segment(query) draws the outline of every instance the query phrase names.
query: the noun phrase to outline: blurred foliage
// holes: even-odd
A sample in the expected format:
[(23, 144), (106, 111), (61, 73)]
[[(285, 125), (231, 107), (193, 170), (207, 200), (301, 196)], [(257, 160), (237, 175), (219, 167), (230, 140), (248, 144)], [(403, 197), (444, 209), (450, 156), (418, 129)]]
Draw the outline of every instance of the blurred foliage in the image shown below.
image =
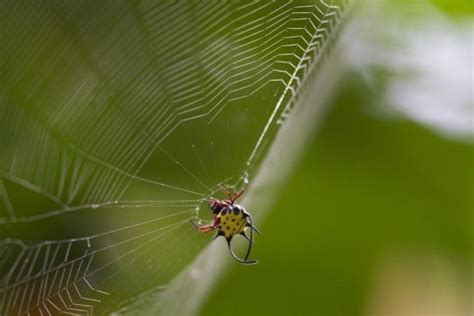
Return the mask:
[[(390, 73), (382, 62), (374, 70), (369, 85), (366, 77), (353, 73), (346, 79), (323, 124), (291, 177), (281, 191), (277, 202), (264, 222), (259, 224), (265, 236), (258, 239), (254, 254), (262, 260), (260, 265), (249, 268), (229, 263), (229, 273), (222, 278), (202, 310), (201, 315), (321, 315), (325, 316), (370, 315), (375, 311), (375, 315), (468, 315), (472, 313), (472, 268), (474, 192), (473, 141), (448, 138), (403, 116), (393, 114), (383, 98)], [(423, 7), (433, 14), (433, 5), (456, 23), (472, 19), (473, 9), (472, 1), (458, 0), (407, 1), (387, 2), (382, 11), (384, 15), (393, 15), (399, 9), (410, 18), (419, 19), (424, 17)], [(396, 292), (382, 293), (391, 286), (384, 283), (392, 276), (398, 290), (406, 296), (397, 301)], [(406, 314), (395, 312), (398, 306), (411, 304)], [(385, 266), (394, 261), (396, 274)], [(451, 273), (433, 267), (444, 264)], [(395, 45), (386, 40), (384, 50)], [(447, 311), (439, 307), (448, 306)]]
[(376, 97), (356, 74), (346, 81), (322, 128), (317, 133), (304, 158), (282, 190), (278, 200), (265, 222), (260, 223), (264, 236), (258, 239), (255, 254), (263, 262), (252, 268), (229, 263), (230, 273), (221, 280), (202, 311), (203, 315), (365, 315), (370, 300), (375, 268), (386, 256), (396, 255), (419, 256), (441, 255), (456, 267), (468, 269), (472, 261), (473, 237), (472, 232), (473, 190), (472, 148), (470, 144), (449, 141), (410, 121), (377, 116), (378, 105), (374, 104)]
[[(449, 14), (459, 15), (463, 16), (470, 15), (474, 14), (474, 5), (472, 1), (468, 0), (431, 0), (431, 4), (432, 3), (440, 9), (445, 12)], [(409, 0), (405, 1), (409, 3)]]

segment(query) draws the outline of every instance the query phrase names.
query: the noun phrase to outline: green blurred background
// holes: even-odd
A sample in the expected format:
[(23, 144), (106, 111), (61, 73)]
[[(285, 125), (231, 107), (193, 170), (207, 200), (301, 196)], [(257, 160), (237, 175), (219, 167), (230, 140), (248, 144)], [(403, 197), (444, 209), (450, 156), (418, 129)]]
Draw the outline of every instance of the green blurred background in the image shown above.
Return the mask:
[[(473, 153), (472, 140), (446, 136), (442, 132), (400, 115), (386, 115), (387, 106), (381, 98), (392, 75), (382, 62), (374, 69), (377, 74), (371, 81), (360, 71), (352, 72), (345, 77), (321, 127), (315, 132), (302, 158), (281, 191), (269, 214), (260, 225), (264, 236), (257, 239), (253, 257), (261, 259), (261, 264), (251, 267), (229, 263), (229, 273), (221, 278), (203, 307), (201, 315), (457, 315), (472, 315), (473, 215)], [(429, 19), (432, 10), (455, 25), (472, 25), (473, 7), (471, 1), (401, 1), (387, 4), (382, 11), (387, 20), (379, 23), (389, 24), (394, 14), (401, 23), (395, 33), (402, 38), (411, 31), (404, 21)], [(420, 42), (429, 52), (419, 58), (434, 61), (430, 53), (443, 48), (443, 42), (438, 46)], [(397, 43), (385, 38), (380, 48), (398, 50)], [(467, 69), (472, 69), (472, 42), (468, 54)], [(463, 91), (470, 96), (471, 131), (472, 127), (472, 91)], [(402, 80), (408, 80), (417, 72), (413, 69)], [(444, 105), (446, 109), (457, 104), (452, 100)], [(435, 19), (435, 29), (443, 28)], [(444, 91), (454, 86), (439, 86)], [(468, 79), (472, 88), (472, 71)], [(406, 58), (414, 57), (406, 50)]]
[[(472, 190), (473, 178), (472, 145), (449, 140), (407, 119), (386, 118), (375, 115), (374, 95), (359, 76), (353, 75), (347, 79), (320, 130), (316, 132), (303, 158), (282, 189), (277, 201), (261, 226), (264, 236), (257, 239), (253, 257), (261, 259), (261, 264), (251, 267), (230, 263), (230, 272), (222, 278), (205, 305), (201, 315), (357, 315), (369, 313), (378, 283), (394, 269), (384, 272), (384, 267), (399, 261), (400, 273), (407, 277), (400, 286), (409, 294), (413, 286), (418, 296), (425, 297), (435, 308), (437, 303), (429, 299), (452, 301), (452, 296), (469, 295), (470, 286), (459, 288), (459, 283), (468, 282), (472, 261)], [(397, 315), (397, 309), (383, 311), (384, 306), (373, 313)], [(445, 264), (453, 274), (443, 275)], [(433, 287), (444, 294), (431, 293)]]

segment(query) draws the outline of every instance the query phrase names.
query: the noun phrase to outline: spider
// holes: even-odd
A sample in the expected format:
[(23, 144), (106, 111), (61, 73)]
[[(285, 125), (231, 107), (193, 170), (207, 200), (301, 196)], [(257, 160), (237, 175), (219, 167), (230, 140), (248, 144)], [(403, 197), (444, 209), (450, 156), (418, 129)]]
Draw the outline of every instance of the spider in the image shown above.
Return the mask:
[[(217, 229), (217, 233), (213, 239), (213, 240), (221, 236), (225, 237), (230, 254), (235, 260), (243, 264), (255, 264), (259, 262), (255, 260), (248, 260), (253, 242), (253, 231), (260, 233), (253, 225), (252, 216), (240, 205), (234, 202), (245, 192), (242, 190), (236, 194), (230, 193), (227, 189), (223, 188), (224, 192), (228, 199), (222, 200), (211, 198), (208, 200), (209, 206), (213, 214), (213, 220), (211, 224), (205, 225), (197, 225), (191, 221), (195, 228), (201, 232), (206, 233)], [(250, 242), (244, 259), (237, 257), (233, 251), (231, 245), (232, 238), (238, 234), (243, 236)], [(249, 236), (246, 235), (245, 230), (249, 226)]]

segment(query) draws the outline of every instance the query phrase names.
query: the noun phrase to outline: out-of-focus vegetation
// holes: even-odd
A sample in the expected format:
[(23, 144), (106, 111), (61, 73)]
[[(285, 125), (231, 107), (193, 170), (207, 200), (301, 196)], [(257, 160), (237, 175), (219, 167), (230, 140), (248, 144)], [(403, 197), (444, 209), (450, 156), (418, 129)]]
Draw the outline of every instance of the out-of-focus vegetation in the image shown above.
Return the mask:
[[(473, 187), (474, 181), (472, 135), (459, 138), (449, 136), (443, 131), (418, 124), (416, 115), (411, 118), (393, 114), (394, 109), (383, 97), (397, 68), (382, 62), (387, 52), (372, 52), (381, 59), (370, 61), (374, 67), (370, 76), (365, 72), (352, 72), (344, 81), (320, 130), (315, 133), (314, 138), (292, 176), (283, 187), (277, 201), (261, 226), (264, 236), (258, 239), (254, 254), (262, 260), (260, 265), (251, 268), (230, 264), (230, 272), (222, 278), (203, 308), (201, 315), (468, 315), (472, 312)], [(404, 11), (407, 20), (426, 19), (428, 12), (434, 12), (458, 26), (472, 20), (472, 3), (468, 1), (435, 1), (431, 3), (407, 1), (385, 5), (376, 23), (382, 23), (381, 16), (391, 17)], [(425, 55), (415, 56), (398, 42), (387, 40), (377, 48), (387, 51), (401, 51), (401, 58), (432, 61), (437, 50), (455, 50), (461, 47), (442, 47), (446, 42), (425, 41)], [(447, 119), (460, 104), (451, 104), (470, 95), (471, 104), (465, 109), (472, 123), (472, 91), (460, 91), (465, 95), (447, 101), (441, 109)], [(433, 98), (444, 100), (445, 91), (458, 91), (457, 82), (448, 83), (433, 92)], [(416, 107), (404, 113), (421, 113), (422, 108), (427, 109), (421, 117), (436, 117), (419, 99), (411, 102)], [(401, 83), (415, 83), (418, 69), (412, 68), (397, 80)], [(409, 36), (417, 29), (407, 30), (403, 16), (394, 34), (401, 37)], [(464, 70), (472, 69), (472, 44), (470, 55)], [(436, 33), (423, 33), (436, 41)], [(431, 81), (437, 80), (436, 71), (432, 71)], [(453, 130), (458, 127), (454, 119), (450, 123)], [(421, 90), (428, 86), (419, 85), (412, 88)], [(434, 24), (434, 30), (444, 27)], [(371, 33), (359, 35), (368, 38)], [(458, 66), (450, 71), (460, 71)], [(394, 19), (385, 19), (390, 24)]]
[[(467, 0), (433, 0), (429, 1), (436, 6), (441, 10), (449, 14), (464, 16), (468, 16), (474, 14), (474, 7), (471, 1)], [(410, 0), (407, 0), (405, 2), (409, 4)]]
[[(231, 263), (230, 273), (224, 277), (209, 299), (201, 315), (352, 315), (367, 314), (371, 298), (375, 293), (380, 271), (387, 260), (399, 260), (415, 266), (419, 274), (428, 273), (426, 284), (417, 284), (418, 274), (408, 275), (399, 286), (409, 291), (411, 286), (419, 286), (416, 299), (449, 300), (451, 295), (469, 295), (472, 242), (472, 181), (472, 145), (450, 141), (410, 121), (385, 119), (373, 115), (371, 105), (373, 96), (358, 76), (353, 76), (346, 84), (324, 123), (295, 172), (285, 185), (277, 202), (264, 223), (258, 223), (262, 228), (264, 236), (258, 239), (254, 254), (262, 260), (261, 264), (251, 268)], [(461, 287), (450, 289), (444, 281), (437, 282), (437, 265), (448, 265), (452, 282)], [(430, 297), (433, 287), (440, 287), (441, 297)]]

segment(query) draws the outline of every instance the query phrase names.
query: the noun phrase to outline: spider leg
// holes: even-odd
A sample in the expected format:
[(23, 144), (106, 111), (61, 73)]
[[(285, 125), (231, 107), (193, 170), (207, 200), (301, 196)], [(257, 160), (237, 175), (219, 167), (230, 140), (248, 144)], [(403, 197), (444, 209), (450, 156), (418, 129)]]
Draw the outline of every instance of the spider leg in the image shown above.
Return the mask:
[(233, 204), (244, 192), (244, 190), (243, 189), (239, 191), (239, 192), (235, 194), (236, 193), (231, 193), (227, 188), (223, 187), (222, 188), (222, 189), (225, 194), (228, 198), (228, 200), (229, 204)]
[(244, 189), (240, 190), (237, 194), (234, 195), (233, 200), (234, 201), (235, 201), (244, 193)]
[(226, 206), (227, 205), (227, 201), (225, 200), (221, 200), (213, 198), (210, 198), (205, 200), (212, 209), (212, 205)]
[(221, 188), (225, 195), (228, 197), (229, 201), (231, 201), (233, 204), (234, 199), (233, 201), (232, 195), (228, 189), (223, 186), (221, 186)]
[(211, 224), (212, 225), (208, 225), (200, 227), (199, 226), (199, 231), (203, 233), (206, 233), (212, 231), (217, 228), (215, 226)]
[(235, 255), (235, 254), (232, 249), (231, 244), (231, 239), (233, 238), (226, 238), (228, 246), (228, 249), (230, 254), (234, 259), (240, 263), (248, 265), (255, 264), (259, 263), (258, 262), (257, 260), (250, 260), (252, 261), (243, 260)]
[(211, 231), (217, 228), (217, 224), (215, 223), (214, 223), (207, 225), (199, 226), (195, 224), (191, 219), (190, 221), (197, 230), (203, 233), (206, 233)]
[(191, 220), (189, 220), (192, 225), (198, 230), (199, 230), (199, 226), (197, 225), (190, 219)]

